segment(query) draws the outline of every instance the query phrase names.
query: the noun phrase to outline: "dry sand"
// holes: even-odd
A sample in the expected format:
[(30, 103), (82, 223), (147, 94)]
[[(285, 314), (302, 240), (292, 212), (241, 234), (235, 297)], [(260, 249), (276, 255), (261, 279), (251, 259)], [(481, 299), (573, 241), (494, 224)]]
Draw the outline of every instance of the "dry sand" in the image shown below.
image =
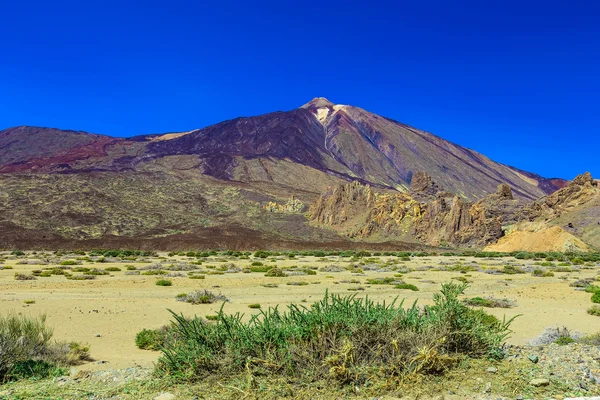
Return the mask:
[[(156, 276), (125, 276), (124, 263), (85, 264), (84, 266), (103, 268), (118, 265), (122, 272), (111, 272), (112, 276), (99, 276), (93, 281), (68, 281), (64, 276), (40, 277), (34, 281), (15, 281), (14, 273), (28, 274), (33, 270), (57, 265), (21, 265), (9, 257), (3, 264), (15, 268), (0, 270), (0, 314), (12, 311), (34, 316), (45, 314), (49, 323), (55, 330), (55, 337), (60, 340), (75, 341), (90, 345), (93, 359), (107, 363), (89, 363), (79, 368), (88, 370), (153, 365), (160, 353), (136, 349), (134, 341), (136, 333), (144, 328), (157, 328), (169, 322), (170, 316), (168, 309), (188, 316), (214, 314), (222, 304), (194, 305), (174, 301), (177, 294), (205, 288), (225, 295), (232, 301), (224, 306), (226, 312), (242, 312), (248, 315), (258, 311), (247, 308), (249, 304), (260, 303), (262, 307), (293, 302), (311, 302), (321, 298), (327, 289), (332, 293), (366, 295), (376, 300), (389, 302), (397, 296), (407, 299), (406, 306), (418, 299), (420, 304), (428, 304), (442, 283), (458, 277), (466, 277), (473, 282), (467, 293), (469, 297), (490, 295), (509, 298), (518, 301), (518, 307), (510, 309), (485, 309), (498, 317), (522, 314), (513, 324), (514, 333), (509, 342), (522, 345), (542, 332), (544, 328), (553, 325), (561, 325), (585, 333), (600, 332), (600, 318), (588, 315), (586, 311), (591, 305), (589, 293), (574, 290), (569, 284), (574, 279), (597, 277), (596, 267), (569, 273), (555, 273), (555, 277), (539, 278), (529, 274), (507, 275), (493, 275), (482, 272), (417, 271), (422, 267), (449, 264), (477, 265), (481, 269), (500, 268), (508, 262), (518, 265), (530, 265), (534, 262), (504, 258), (492, 260), (466, 257), (425, 257), (395, 264), (417, 270), (402, 277), (405, 282), (415, 284), (421, 291), (415, 292), (394, 289), (391, 285), (367, 285), (366, 280), (372, 278), (394, 276), (394, 272), (365, 271), (363, 276), (347, 272), (320, 272), (313, 276), (295, 276), (283, 278), (266, 278), (263, 273), (241, 273), (218, 275), (207, 275), (205, 280), (195, 280), (184, 277), (169, 278), (174, 284), (169, 287), (155, 286)], [(298, 260), (277, 260), (277, 266), (305, 266), (350, 265), (349, 259), (331, 257), (324, 261), (314, 257), (305, 257)], [(311, 283), (306, 286), (288, 286), (287, 281), (305, 281)], [(243, 267), (249, 266), (251, 260), (227, 261)], [(264, 288), (261, 283), (279, 283), (278, 288)], [(360, 284), (338, 282), (358, 278)], [(360, 286), (366, 290), (357, 292), (347, 291)], [(149, 264), (128, 263), (140, 268)], [(35, 304), (25, 305), (25, 300), (35, 300)], [(213, 260), (204, 264), (223, 265)], [(178, 257), (181, 262), (188, 258)], [(381, 257), (383, 262), (389, 257)]]

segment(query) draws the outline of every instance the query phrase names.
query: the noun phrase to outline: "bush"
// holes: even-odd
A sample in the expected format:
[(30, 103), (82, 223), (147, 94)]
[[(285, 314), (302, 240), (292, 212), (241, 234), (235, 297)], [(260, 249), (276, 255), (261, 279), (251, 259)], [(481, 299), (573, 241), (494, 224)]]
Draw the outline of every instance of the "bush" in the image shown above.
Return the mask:
[(167, 327), (162, 327), (164, 328), (151, 330), (152, 329), (144, 329), (136, 334), (135, 343), (138, 348), (145, 350), (159, 350), (162, 346), (165, 340), (167, 332)]
[(532, 273), (532, 276), (537, 277), (552, 277), (555, 275), (551, 272), (542, 270), (543, 269), (534, 269)]
[(404, 284), (398, 284), (393, 287), (397, 289), (402, 289), (414, 291), (419, 291), (419, 290), (415, 285), (403, 283)]
[(579, 339), (580, 335), (571, 331), (565, 327), (547, 327), (540, 336), (534, 339), (529, 343), (532, 345), (546, 345), (554, 343), (561, 344), (567, 344)]
[(399, 283), (399, 280), (393, 277), (386, 277), (384, 278), (377, 278), (367, 279), (366, 283), (368, 284), (377, 285), (390, 285), (394, 284)]
[(585, 292), (590, 293), (595, 293), (599, 291), (600, 291), (600, 286), (594, 285), (587, 285), (584, 290)]
[(216, 321), (210, 324), (200, 318), (187, 319), (172, 312), (174, 320), (172, 327), (174, 334), (168, 336), (157, 366), (159, 374), (191, 379), (201, 379), (210, 374), (228, 375), (238, 373), (250, 373), (257, 369), (263, 373), (303, 379), (333, 379), (343, 383), (364, 383), (374, 374), (391, 376), (403, 373), (438, 373), (455, 364), (464, 356), (502, 358), (501, 347), (508, 335), (511, 321), (500, 322), (482, 311), (469, 308), (457, 299), (468, 286), (450, 283), (442, 286), (441, 293), (434, 294), (434, 306), (403, 308), (403, 302), (376, 303), (371, 300), (326, 294), (324, 298), (310, 307), (291, 304), (284, 313), (272, 307), (260, 313), (260, 318), (244, 319), (242, 314), (226, 315), (221, 307)]
[(186, 302), (192, 304), (210, 304), (217, 301), (221, 301), (225, 302), (230, 301), (226, 297), (221, 294), (217, 295), (205, 289), (206, 290), (201, 290), (188, 294), (184, 297), (177, 296), (176, 299), (178, 301)]
[(510, 308), (518, 306), (515, 301), (505, 298), (500, 299), (492, 297), (493, 296), (489, 296), (484, 298), (478, 297), (473, 298), (464, 300), (467, 305), (472, 306), (478, 307), (497, 308)]
[(286, 277), (287, 275), (277, 267), (275, 267), (270, 269), (269, 269), (265, 275), (265, 277)]
[(591, 302), (600, 304), (600, 292), (596, 292), (592, 295), (591, 300)]
[(554, 343), (558, 345), (567, 345), (571, 343), (574, 343), (575, 341), (572, 337), (568, 336), (562, 336), (558, 338)]
[(249, 268), (250, 273), (251, 272), (260, 272), (264, 273), (269, 271), (274, 267), (270, 266), (253, 266)]
[(112, 272), (117, 272), (121, 271), (121, 269), (117, 267), (108, 267), (104, 269), (105, 271)]
[(160, 279), (155, 282), (155, 285), (160, 286), (170, 286), (172, 285), (172, 281), (170, 280), (164, 279)]
[(65, 266), (75, 265), (77, 264), (76, 261), (72, 260), (68, 260), (60, 262), (60, 265)]
[(509, 265), (505, 265), (501, 271), (503, 274), (522, 274), (526, 272), (522, 269), (521, 268)]
[(588, 314), (596, 316), (600, 316), (600, 306), (593, 305), (593, 306), (588, 309), (587, 312)]
[(38, 279), (36, 277), (32, 275), (28, 275), (17, 273), (16, 273), (14, 277), (15, 280), (34, 280)]
[(260, 309), (261, 307), (261, 305), (257, 303), (253, 303), (255, 304), (249, 304), (248, 307), (252, 309)]
[(11, 314), (0, 318), (0, 381), (11, 380), (32, 377), (46, 377), (58, 371), (58, 367), (78, 364), (79, 362), (89, 359), (89, 349), (76, 344), (59, 343), (52, 341), (53, 331), (45, 324), (45, 317), (33, 318), (18, 315)]

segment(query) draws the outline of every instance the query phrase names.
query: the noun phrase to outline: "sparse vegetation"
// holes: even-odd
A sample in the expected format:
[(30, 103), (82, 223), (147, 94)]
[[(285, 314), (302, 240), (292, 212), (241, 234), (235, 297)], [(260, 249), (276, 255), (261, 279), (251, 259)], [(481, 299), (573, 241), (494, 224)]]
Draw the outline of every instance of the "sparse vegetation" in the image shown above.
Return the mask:
[(215, 294), (207, 290), (201, 290), (188, 294), (184, 297), (177, 297), (176, 300), (192, 304), (210, 304), (219, 301), (225, 302), (229, 301), (226, 297), (220, 294)]
[(393, 287), (396, 289), (408, 290), (415, 291), (419, 291), (419, 290), (416, 285), (403, 283), (401, 284), (397, 284)]
[(465, 303), (470, 306), (480, 307), (495, 308), (512, 308), (517, 306), (516, 302), (512, 300), (505, 298), (500, 299), (492, 296), (481, 298), (483, 297), (476, 297), (468, 299), (465, 299)]
[(554, 275), (554, 273), (540, 269), (534, 269), (532, 273), (532, 276), (539, 277), (553, 277)]
[(588, 309), (587, 312), (588, 314), (596, 316), (600, 316), (600, 306), (594, 305)]
[(60, 368), (78, 363), (89, 358), (89, 349), (74, 343), (70, 344), (52, 341), (53, 331), (46, 324), (45, 317), (33, 318), (13, 314), (0, 317), (0, 382), (33, 377), (42, 378), (66, 373)]
[(160, 286), (170, 286), (172, 285), (172, 281), (170, 280), (164, 279), (160, 279), (155, 282), (155, 285)]
[(265, 275), (265, 277), (285, 277), (287, 276), (283, 271), (276, 267), (272, 267), (274, 268), (269, 269)]

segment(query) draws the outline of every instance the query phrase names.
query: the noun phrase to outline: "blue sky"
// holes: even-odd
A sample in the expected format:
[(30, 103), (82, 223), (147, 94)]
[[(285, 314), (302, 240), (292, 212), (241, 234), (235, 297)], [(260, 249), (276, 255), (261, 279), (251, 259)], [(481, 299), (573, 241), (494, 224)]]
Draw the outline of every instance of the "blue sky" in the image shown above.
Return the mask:
[(598, 153), (600, 139), (600, 7), (591, 2), (486, 2), (478, 1), (380, 2), (204, 1), (0, 1), (0, 129), (18, 125), (48, 126), (121, 136), (189, 130), (232, 118), (295, 108), (315, 97), (324, 96), (336, 103), (354, 105), (412, 125), (478, 151), (498, 161), (550, 177), (570, 178), (587, 170), (600, 177)]

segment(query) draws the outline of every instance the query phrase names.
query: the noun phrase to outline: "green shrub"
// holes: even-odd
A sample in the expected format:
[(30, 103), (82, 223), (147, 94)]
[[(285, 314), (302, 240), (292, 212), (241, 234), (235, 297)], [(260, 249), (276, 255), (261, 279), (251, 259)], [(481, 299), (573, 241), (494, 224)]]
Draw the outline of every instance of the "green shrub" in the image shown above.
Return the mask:
[(596, 316), (600, 316), (600, 306), (594, 305), (588, 309), (587, 312), (588, 314)]
[(52, 340), (53, 332), (45, 323), (45, 317), (33, 318), (20, 315), (10, 314), (0, 318), (0, 381), (11, 380), (34, 377), (44, 378), (60, 372), (58, 367), (74, 365), (89, 358), (89, 349), (78, 345), (56, 342)]
[(554, 343), (562, 346), (563, 345), (567, 345), (571, 343), (574, 343), (575, 341), (572, 337), (568, 336), (562, 336), (558, 338)]
[(545, 271), (541, 269), (534, 269), (532, 273), (532, 276), (537, 277), (553, 277), (554, 275), (553, 273), (549, 271)]
[(190, 278), (188, 279), (205, 279), (205, 275), (192, 275), (188, 277)]
[(155, 285), (160, 286), (170, 286), (172, 285), (172, 281), (167, 279), (160, 279), (155, 282)]
[(75, 265), (77, 264), (76, 261), (72, 260), (67, 260), (60, 262), (60, 265), (66, 266)]
[(599, 291), (600, 291), (600, 286), (594, 285), (587, 285), (585, 288), (585, 292), (590, 293), (595, 293)]
[(112, 272), (116, 272), (121, 271), (121, 269), (117, 267), (108, 267), (104, 269), (105, 271)]
[(524, 270), (518, 267), (509, 265), (505, 265), (501, 271), (504, 274), (524, 274), (525, 272)]
[(167, 329), (165, 328), (150, 330), (152, 329), (144, 329), (136, 334), (135, 343), (138, 348), (145, 350), (159, 350), (163, 345), (166, 337)]
[(593, 303), (597, 303), (600, 304), (600, 291), (596, 292), (592, 295), (591, 300)]
[(389, 285), (398, 283), (399, 280), (393, 277), (387, 277), (383, 278), (377, 278), (367, 279), (366, 283), (368, 284), (377, 285)]
[(248, 269), (252, 272), (256, 272), (261, 273), (267, 272), (273, 268), (273, 266), (253, 266)]
[(250, 371), (257, 369), (271, 375), (285, 376), (289, 379), (330, 379), (353, 386), (374, 376), (393, 376), (403, 373), (436, 374), (456, 364), (464, 357), (485, 357), (502, 358), (501, 346), (508, 335), (511, 321), (501, 322), (479, 310), (471, 310), (458, 299), (468, 286), (449, 283), (442, 286), (441, 293), (434, 294), (432, 306), (403, 308), (403, 303), (376, 303), (371, 300), (326, 294), (323, 299), (309, 307), (293, 304), (289, 305), (285, 313), (271, 307), (248, 321), (242, 314), (226, 315), (222, 307), (215, 322), (210, 324), (200, 318), (187, 319), (172, 312), (174, 320), (172, 327), (174, 335), (168, 335), (157, 366), (157, 373), (185, 379), (201, 379), (211, 374), (222, 376)]
[(286, 283), (287, 285), (298, 286), (304, 286), (309, 285), (309, 283), (305, 281), (290, 281)]
[(269, 269), (265, 275), (265, 277), (286, 277), (287, 275), (277, 267), (272, 267), (274, 268)]
[(249, 304), (248, 307), (252, 309), (260, 309), (261, 307), (261, 305), (257, 303), (253, 303), (255, 304)]
[(403, 283), (404, 284), (397, 284), (393, 287), (397, 289), (402, 289), (414, 291), (419, 291), (419, 290), (415, 285)]
[(500, 299), (490, 296), (484, 298), (480, 297), (476, 297), (464, 300), (465, 304), (476, 307), (499, 308), (510, 308), (518, 306), (514, 301), (506, 298)]
[(176, 300), (179, 301), (186, 302), (192, 304), (210, 304), (217, 301), (221, 301), (225, 302), (229, 300), (221, 294), (217, 295), (205, 289), (193, 292), (184, 297), (176, 297)]
[(164, 270), (160, 270), (147, 270), (142, 272), (141, 275), (147, 275), (151, 276), (156, 275), (164, 275), (168, 274), (168, 272)]

